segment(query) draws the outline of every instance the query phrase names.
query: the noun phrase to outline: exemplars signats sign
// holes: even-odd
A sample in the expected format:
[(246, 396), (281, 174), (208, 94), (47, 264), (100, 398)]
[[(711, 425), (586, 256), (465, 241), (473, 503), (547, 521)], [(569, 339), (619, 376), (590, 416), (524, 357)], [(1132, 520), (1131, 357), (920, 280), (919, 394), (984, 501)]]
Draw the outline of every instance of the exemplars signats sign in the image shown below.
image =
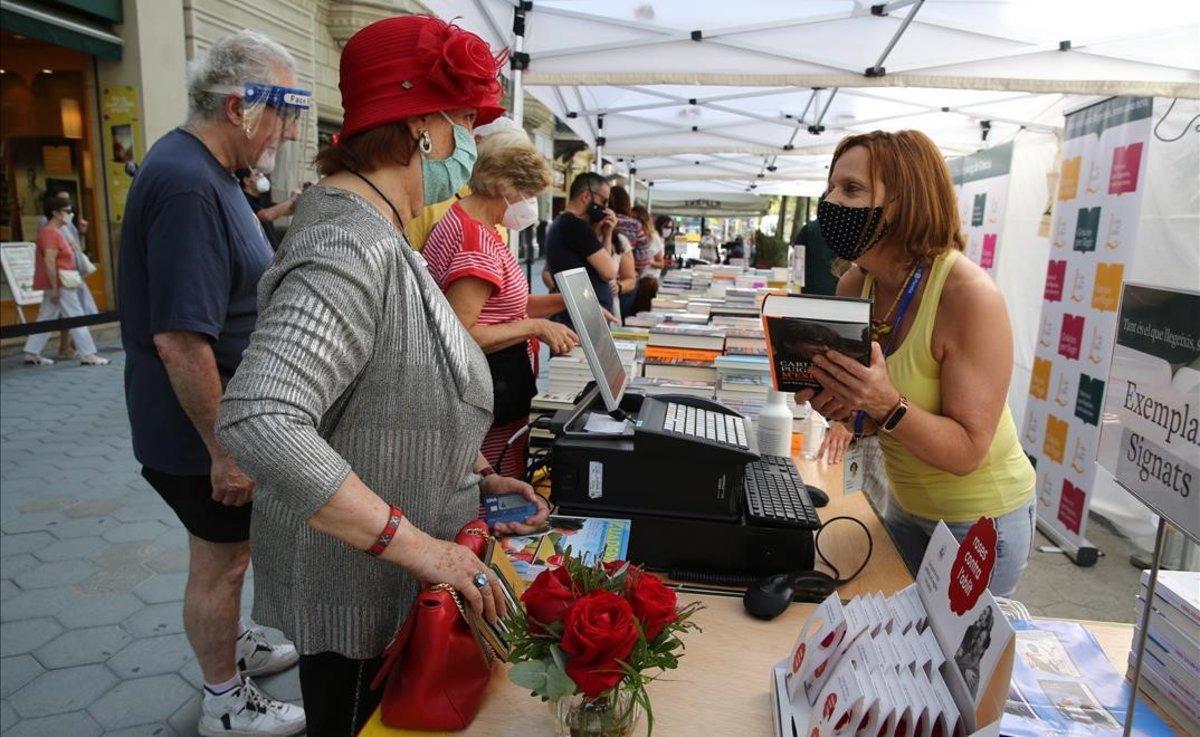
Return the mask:
[(1127, 284), (1124, 288), (1106, 405), (1107, 410), (1101, 461), (1130, 492), (1196, 540), (1200, 540), (1200, 325), (1195, 317), (1200, 313), (1200, 294)]

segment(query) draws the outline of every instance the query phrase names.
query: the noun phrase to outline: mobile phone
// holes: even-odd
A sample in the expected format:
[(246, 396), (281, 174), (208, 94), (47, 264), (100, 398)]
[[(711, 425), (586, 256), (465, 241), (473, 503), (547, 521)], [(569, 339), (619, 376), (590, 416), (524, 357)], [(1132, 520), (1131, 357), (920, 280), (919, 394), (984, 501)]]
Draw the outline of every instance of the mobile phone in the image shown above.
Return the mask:
[(485, 513), (485, 520), (489, 526), (502, 522), (524, 522), (524, 520), (537, 514), (538, 510), (538, 504), (528, 501), (519, 494), (503, 494), (499, 495), (484, 495), (482, 499)]

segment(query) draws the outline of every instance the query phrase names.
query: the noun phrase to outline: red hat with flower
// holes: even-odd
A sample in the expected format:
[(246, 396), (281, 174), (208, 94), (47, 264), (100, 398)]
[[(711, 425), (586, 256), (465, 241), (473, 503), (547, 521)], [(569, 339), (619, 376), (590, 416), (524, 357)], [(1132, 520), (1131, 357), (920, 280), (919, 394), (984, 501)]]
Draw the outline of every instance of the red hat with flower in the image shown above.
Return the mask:
[(415, 116), (462, 108), (476, 108), (476, 125), (486, 124), (505, 113), (500, 104), (502, 90), (497, 75), (508, 54), (507, 49), (495, 54), (485, 41), (475, 34), (434, 17), (419, 15), (407, 15), (377, 21), (357, 32), (346, 44), (340, 59), (340, 84), (344, 116), (340, 137), (345, 138), (381, 125)]

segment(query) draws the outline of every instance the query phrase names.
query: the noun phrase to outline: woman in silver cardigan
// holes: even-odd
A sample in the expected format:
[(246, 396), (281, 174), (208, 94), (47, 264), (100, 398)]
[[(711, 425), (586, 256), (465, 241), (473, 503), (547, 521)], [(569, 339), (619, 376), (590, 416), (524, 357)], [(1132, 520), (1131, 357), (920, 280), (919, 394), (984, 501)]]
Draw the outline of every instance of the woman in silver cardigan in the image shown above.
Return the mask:
[(504, 596), (484, 565), (463, 547), (445, 541), (464, 523), (477, 517), (481, 493), (519, 493), (540, 504), (540, 513), (521, 524), (498, 525), (496, 532), (528, 532), (546, 521), (546, 506), (523, 481), (494, 475), (478, 451), (492, 414), (492, 381), (485, 358), (403, 236), (403, 226), (429, 204), (451, 197), (470, 173), (475, 151), (470, 128), (500, 115), (497, 60), (480, 38), (430, 17), (408, 16), (380, 21), (355, 34), (343, 51), (340, 74), (345, 117), (340, 140), (317, 156), (324, 179), (299, 198), (288, 234), (259, 288), (259, 321), (240, 367), (225, 391), (218, 430), (220, 439), (257, 483), (251, 534), (255, 581), (254, 620), (281, 629), (297, 644), (309, 735), (355, 734), (377, 703), (365, 689), (379, 667), (381, 654), (409, 608), (421, 583), (450, 583), (475, 610), (492, 619), (504, 613)]

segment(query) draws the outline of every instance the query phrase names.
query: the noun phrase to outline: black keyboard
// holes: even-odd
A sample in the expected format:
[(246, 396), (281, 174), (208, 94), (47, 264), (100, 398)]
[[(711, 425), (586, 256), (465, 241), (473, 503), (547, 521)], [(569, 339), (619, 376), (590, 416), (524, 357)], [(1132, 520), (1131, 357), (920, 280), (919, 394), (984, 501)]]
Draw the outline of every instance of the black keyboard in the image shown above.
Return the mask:
[(820, 523), (804, 483), (791, 459), (786, 457), (763, 455), (760, 460), (747, 463), (744, 474), (746, 513), (749, 520), (772, 526), (814, 530), (819, 527)]

